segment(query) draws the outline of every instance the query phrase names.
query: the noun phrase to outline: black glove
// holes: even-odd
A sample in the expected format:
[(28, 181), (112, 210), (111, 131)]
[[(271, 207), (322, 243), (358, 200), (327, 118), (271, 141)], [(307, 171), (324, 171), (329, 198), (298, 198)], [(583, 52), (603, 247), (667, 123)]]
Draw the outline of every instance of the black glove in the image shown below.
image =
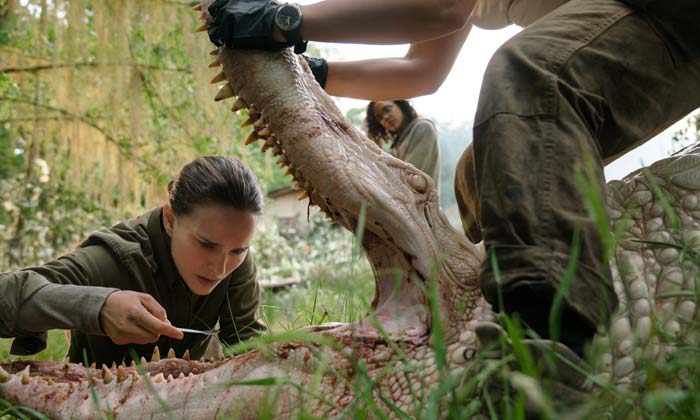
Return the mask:
[(224, 46), (247, 49), (259, 49), (271, 51), (277, 51), (292, 46), (289, 42), (280, 43), (274, 40), (273, 35), (275, 27), (274, 19), (276, 11), (279, 5), (270, 0), (217, 0), (209, 6), (208, 10), (212, 17), (208, 27), (208, 32), (211, 42), (218, 46)]
[(310, 68), (316, 80), (322, 88), (326, 89), (325, 88), (328, 72), (328, 64), (326, 60), (322, 58), (311, 57), (306, 55), (302, 55), (306, 61)]

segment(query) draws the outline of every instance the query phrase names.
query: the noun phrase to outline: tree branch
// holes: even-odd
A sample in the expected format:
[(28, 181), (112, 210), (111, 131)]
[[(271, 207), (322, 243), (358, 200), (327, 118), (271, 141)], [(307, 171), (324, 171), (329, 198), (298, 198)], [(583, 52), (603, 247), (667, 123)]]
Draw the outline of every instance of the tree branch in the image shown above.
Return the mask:
[(77, 62), (74, 63), (43, 64), (25, 67), (11, 67), (0, 69), (0, 73), (15, 73), (24, 72), (35, 73), (40, 71), (61, 68), (95, 67), (134, 67), (140, 69), (156, 70), (181, 73), (190, 74), (191, 70), (187, 68), (177, 67), (172, 68), (150, 65), (146, 65), (130, 63), (105, 63), (101, 64), (96, 62)]
[(3, 101), (15, 103), (21, 103), (56, 112), (68, 117), (75, 119), (93, 128), (101, 133), (107, 141), (115, 145), (120, 153), (128, 159), (139, 162), (149, 169), (158, 174), (158, 167), (147, 160), (141, 157), (136, 156), (118, 140), (111, 135), (104, 129), (88, 118), (82, 115), (76, 114), (61, 108), (54, 107), (49, 105), (38, 103), (34, 101), (26, 99), (2, 96), (0, 96), (0, 101)]

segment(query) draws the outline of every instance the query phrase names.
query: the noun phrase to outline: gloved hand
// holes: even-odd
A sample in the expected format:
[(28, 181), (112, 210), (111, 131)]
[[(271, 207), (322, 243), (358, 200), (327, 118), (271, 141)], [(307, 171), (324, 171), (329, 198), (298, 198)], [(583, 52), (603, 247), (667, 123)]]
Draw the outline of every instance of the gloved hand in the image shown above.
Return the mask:
[(316, 80), (322, 88), (326, 89), (325, 88), (328, 72), (328, 65), (327, 60), (321, 58), (311, 57), (306, 55), (302, 55), (306, 61), (310, 68)]
[(271, 51), (280, 50), (293, 45), (288, 42), (277, 42), (273, 37), (275, 26), (274, 19), (276, 11), (279, 5), (270, 0), (217, 0), (210, 5), (208, 10), (212, 18), (208, 27), (208, 33), (211, 41), (216, 45), (247, 49), (259, 49)]

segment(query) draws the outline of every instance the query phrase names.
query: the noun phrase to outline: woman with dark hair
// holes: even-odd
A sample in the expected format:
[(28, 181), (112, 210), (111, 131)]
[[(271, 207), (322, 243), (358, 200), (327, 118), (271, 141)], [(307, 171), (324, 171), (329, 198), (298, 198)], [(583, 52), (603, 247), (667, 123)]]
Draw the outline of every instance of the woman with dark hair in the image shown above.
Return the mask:
[(263, 207), (262, 194), (255, 176), (250, 169), (236, 159), (218, 156), (197, 158), (185, 166), (168, 187), (169, 195), (166, 203), (138, 217), (92, 233), (72, 252), (38, 267), (0, 274), (0, 299), (3, 309), (0, 319), (0, 337), (16, 337), (12, 347), (12, 354), (32, 354), (45, 348), (45, 330), (59, 328), (73, 330), (69, 352), (70, 360), (83, 361), (85, 352), (88, 362), (108, 363), (131, 360), (133, 352), (138, 357), (152, 354), (155, 342), (162, 353), (173, 347), (179, 356), (188, 350), (191, 357), (201, 358), (210, 343), (211, 336), (183, 333), (174, 327), (207, 330), (219, 323), (221, 330), (217, 337), (226, 344), (234, 344), (265, 330), (256, 315), (260, 296), (255, 267), (249, 248)]
[(407, 100), (396, 100), (392, 101), (373, 101), (368, 104), (366, 118), (368, 137), (381, 147), (383, 143), (391, 141), (390, 153), (394, 156), (413, 165), (433, 178), (436, 184), (439, 185), (439, 150), (436, 130), (432, 121), (418, 116), (417, 112)]

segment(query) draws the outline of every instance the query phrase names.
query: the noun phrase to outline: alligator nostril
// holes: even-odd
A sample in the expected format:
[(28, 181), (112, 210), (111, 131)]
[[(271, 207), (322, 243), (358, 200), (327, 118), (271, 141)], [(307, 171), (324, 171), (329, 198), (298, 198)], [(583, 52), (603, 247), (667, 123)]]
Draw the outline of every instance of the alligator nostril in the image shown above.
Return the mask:
[(410, 175), (409, 182), (412, 188), (418, 192), (420, 193), (424, 193), (426, 191), (427, 187), (427, 181), (425, 177), (421, 175), (417, 174), (412, 174), (414, 175)]

